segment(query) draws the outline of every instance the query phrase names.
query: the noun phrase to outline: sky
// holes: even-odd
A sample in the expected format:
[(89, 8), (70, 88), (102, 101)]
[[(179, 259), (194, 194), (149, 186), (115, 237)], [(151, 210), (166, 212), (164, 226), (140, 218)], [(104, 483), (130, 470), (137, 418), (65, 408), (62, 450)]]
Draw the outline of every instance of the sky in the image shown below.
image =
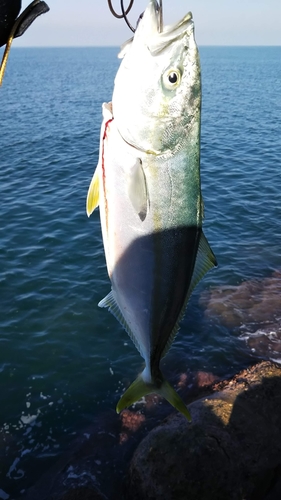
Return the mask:
[[(164, 24), (170, 24), (178, 21), (191, 9), (195, 23), (196, 39), (199, 45), (281, 45), (281, 0), (163, 0)], [(39, 16), (23, 36), (14, 40), (14, 46), (24, 47), (33, 46), (118, 46), (131, 37), (131, 32), (123, 20), (115, 19), (109, 10), (107, 0), (45, 0), (50, 8), (49, 13)], [(134, 0), (134, 6), (128, 17), (132, 25), (135, 25), (140, 13), (144, 11), (149, 0)], [(120, 0), (113, 0), (113, 5), (120, 13)], [(22, 10), (29, 4), (32, 0), (22, 0)], [(128, 5), (129, 0), (124, 0), (124, 6)]]

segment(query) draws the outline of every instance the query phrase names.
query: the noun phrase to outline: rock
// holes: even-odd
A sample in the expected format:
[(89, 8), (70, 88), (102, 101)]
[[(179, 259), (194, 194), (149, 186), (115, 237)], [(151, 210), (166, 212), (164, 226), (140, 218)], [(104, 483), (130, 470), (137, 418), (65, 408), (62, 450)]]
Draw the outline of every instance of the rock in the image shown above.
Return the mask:
[(78, 488), (71, 489), (60, 498), (60, 500), (106, 500), (106, 498), (100, 493), (96, 490), (92, 488), (82, 487)]
[(135, 451), (130, 467), (129, 498), (136, 500), (150, 499), (181, 500), (273, 500), (276, 491), (276, 500), (280, 499), (281, 453), (281, 369), (270, 362), (263, 362), (242, 372), (230, 381), (216, 384), (217, 392), (188, 405), (193, 419), (190, 425), (181, 414), (173, 415), (149, 433)]
[(275, 270), (270, 277), (245, 281), (236, 286), (224, 286), (216, 287), (208, 291), (203, 292), (199, 302), (205, 309), (204, 314), (208, 317), (219, 317), (222, 324), (229, 328), (239, 327), (241, 324), (248, 325), (257, 324), (276, 323), (280, 320), (281, 308), (280, 294), (281, 290), (281, 270)]

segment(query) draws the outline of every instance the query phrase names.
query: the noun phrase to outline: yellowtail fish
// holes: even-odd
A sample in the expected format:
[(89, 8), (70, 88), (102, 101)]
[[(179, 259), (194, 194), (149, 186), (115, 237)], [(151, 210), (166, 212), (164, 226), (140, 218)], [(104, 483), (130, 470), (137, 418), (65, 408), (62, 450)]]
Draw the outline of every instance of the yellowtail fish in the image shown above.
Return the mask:
[(216, 260), (202, 231), (203, 206), (200, 184), (200, 136), (201, 84), (199, 56), (194, 37), (194, 26), (191, 12), (178, 23), (160, 30), (160, 18), (158, 2), (150, 0), (133, 38), (123, 48), (121, 52), (123, 59), (116, 76), (112, 103), (103, 104), (103, 121), (101, 129), (99, 161), (88, 191), (86, 206), (88, 217), (99, 204), (104, 247), (108, 272), (113, 290), (98, 304), (109, 309), (125, 328), (145, 361), (145, 368), (123, 395), (117, 405), (117, 413), (149, 393), (159, 393), (190, 420), (190, 413), (178, 394), (162, 375), (159, 365), (175, 338), (189, 298), (195, 286), (207, 271), (216, 265)]

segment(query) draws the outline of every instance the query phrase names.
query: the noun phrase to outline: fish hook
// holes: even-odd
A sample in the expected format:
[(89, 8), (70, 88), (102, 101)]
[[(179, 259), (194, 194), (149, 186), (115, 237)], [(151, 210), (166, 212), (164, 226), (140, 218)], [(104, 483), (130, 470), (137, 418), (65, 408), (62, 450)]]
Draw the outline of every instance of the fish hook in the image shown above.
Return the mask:
[[(119, 19), (124, 18), (125, 21), (128, 26), (133, 33), (136, 31), (130, 23), (127, 17), (128, 14), (133, 6), (134, 0), (130, 0), (130, 3), (127, 9), (128, 10), (125, 10), (123, 0), (120, 0), (120, 3), (122, 14), (117, 14), (112, 5), (112, 0), (108, 0), (109, 9), (114, 16), (115, 17)], [(160, 20), (159, 31), (162, 32), (163, 30), (163, 11), (162, 0), (159, 0), (159, 6)]]

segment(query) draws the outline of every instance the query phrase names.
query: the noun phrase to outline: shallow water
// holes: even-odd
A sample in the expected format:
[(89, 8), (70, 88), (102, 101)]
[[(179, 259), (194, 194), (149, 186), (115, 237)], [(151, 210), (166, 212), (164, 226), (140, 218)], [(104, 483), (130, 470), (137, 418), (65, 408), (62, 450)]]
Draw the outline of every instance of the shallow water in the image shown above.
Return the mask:
[[(118, 67), (117, 48), (84, 48), (80, 49), (13, 49), (0, 95), (1, 110), (0, 133), (1, 196), (0, 281), (1, 306), (0, 327), (0, 488), (12, 498), (34, 483), (68, 446), (75, 435), (106, 411), (113, 411), (121, 393), (142, 367), (142, 360), (123, 329), (106, 310), (98, 309), (97, 304), (111, 289), (105, 267), (98, 212), (88, 219), (85, 213), (85, 202), (88, 186), (97, 161), (102, 102), (110, 100), (114, 77)], [(163, 364), (176, 380), (183, 373), (207, 372), (223, 378), (258, 359), (280, 359), (280, 311), (278, 299), (280, 287), (281, 209), (280, 197), (281, 137), (281, 47), (239, 48), (201, 47), (203, 90), (202, 129), (202, 187), (205, 204), (204, 231), (220, 265), (204, 278), (192, 296), (181, 330)], [(212, 306), (219, 302), (218, 294), (224, 297), (219, 308)], [(250, 335), (256, 335), (257, 343), (249, 342)], [(249, 300), (255, 305), (249, 316)], [(268, 339), (274, 339), (274, 347), (270, 349)]]

